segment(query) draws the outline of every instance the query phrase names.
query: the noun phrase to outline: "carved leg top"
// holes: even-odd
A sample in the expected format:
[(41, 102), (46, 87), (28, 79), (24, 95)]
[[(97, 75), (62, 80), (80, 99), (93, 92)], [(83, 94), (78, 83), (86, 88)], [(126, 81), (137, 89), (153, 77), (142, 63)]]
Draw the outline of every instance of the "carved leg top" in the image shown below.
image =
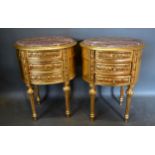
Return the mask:
[(127, 95), (129, 96), (133, 96), (134, 95), (133, 88), (134, 87), (129, 87), (126, 92)]
[(27, 92), (29, 95), (33, 94), (34, 92), (32, 88), (32, 87), (29, 86)]
[(70, 91), (70, 86), (69, 85), (65, 85), (63, 88), (64, 91)]

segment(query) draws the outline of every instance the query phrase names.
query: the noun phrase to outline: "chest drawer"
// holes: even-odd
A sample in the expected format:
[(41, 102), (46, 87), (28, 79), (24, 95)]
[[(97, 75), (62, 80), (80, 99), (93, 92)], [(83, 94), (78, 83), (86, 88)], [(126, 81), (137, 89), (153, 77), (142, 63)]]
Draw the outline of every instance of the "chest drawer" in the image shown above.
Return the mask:
[(34, 72), (30, 74), (31, 83), (34, 84), (45, 84), (52, 83), (50, 84), (54, 83), (58, 83), (63, 82), (63, 76), (61, 72), (60, 74), (60, 72), (56, 74), (54, 73), (34, 73)]
[(114, 85), (119, 86), (128, 85), (130, 82), (130, 76), (106, 76), (96, 75), (96, 84), (107, 85), (116, 86)]
[(41, 63), (37, 64), (33, 63), (29, 64), (29, 68), (30, 72), (59, 72), (63, 70), (63, 63), (62, 62), (58, 62), (56, 63)]
[(62, 51), (40, 51), (40, 52), (38, 51), (36, 52), (28, 52), (28, 58), (29, 62), (50, 62), (55, 61), (53, 62), (58, 61), (62, 61)]
[(63, 69), (62, 52), (60, 51), (37, 51), (35, 52), (28, 52), (27, 57), (28, 55), (28, 60), (30, 75), (31, 83), (34, 84), (42, 84), (55, 83), (59, 83), (63, 81)]
[(128, 62), (132, 61), (132, 51), (99, 51), (101, 52), (96, 52), (96, 61), (99, 62), (109, 61), (118, 62)]
[(96, 64), (95, 73), (98, 75), (130, 75), (131, 71), (131, 65), (130, 61), (129, 63), (120, 63), (110, 64), (97, 62)]
[(44, 73), (55, 73), (62, 72), (63, 70), (63, 69), (62, 52), (60, 51), (40, 51), (35, 52), (29, 52), (27, 53), (28, 57), (28, 61), (30, 73), (32, 74), (41, 73), (39, 74)]

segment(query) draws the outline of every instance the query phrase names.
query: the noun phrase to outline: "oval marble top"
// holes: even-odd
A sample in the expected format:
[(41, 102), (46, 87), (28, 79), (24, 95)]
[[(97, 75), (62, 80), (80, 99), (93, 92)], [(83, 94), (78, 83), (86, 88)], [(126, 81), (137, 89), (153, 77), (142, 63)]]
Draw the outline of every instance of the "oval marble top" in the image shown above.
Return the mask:
[(27, 47), (48, 47), (68, 45), (71, 44), (76, 43), (72, 38), (61, 36), (50, 36), (48, 37), (44, 37), (28, 38), (19, 40), (16, 42), (16, 46)]
[(142, 41), (138, 39), (126, 38), (119, 38), (115, 37), (117, 38), (111, 37), (102, 37), (98, 38), (92, 38), (84, 40), (81, 44), (83, 46), (87, 46), (101, 48), (121, 48), (136, 47), (143, 47), (144, 45)]

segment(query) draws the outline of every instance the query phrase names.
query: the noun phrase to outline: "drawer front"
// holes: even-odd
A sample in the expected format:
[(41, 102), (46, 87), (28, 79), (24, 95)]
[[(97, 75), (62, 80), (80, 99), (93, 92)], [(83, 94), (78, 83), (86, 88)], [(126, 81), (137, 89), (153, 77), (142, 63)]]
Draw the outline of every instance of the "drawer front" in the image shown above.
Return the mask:
[(37, 64), (33, 63), (29, 64), (29, 69), (32, 74), (34, 72), (45, 73), (55, 72), (59, 72), (63, 71), (63, 63), (62, 62), (59, 62), (55, 63), (39, 63)]
[(119, 86), (128, 85), (130, 82), (130, 76), (106, 76), (96, 75), (96, 84), (105, 85), (115, 86)]
[(46, 84), (51, 83), (49, 84), (55, 83), (59, 83), (63, 82), (63, 77), (62, 73), (56, 73), (58, 74), (52, 73), (32, 73), (34, 74), (30, 74), (31, 83), (34, 84)]
[(106, 61), (119, 62), (128, 62), (132, 61), (132, 52), (130, 51), (99, 51), (101, 52), (96, 52), (96, 61), (102, 61), (100, 62), (104, 61), (102, 62)]
[(122, 86), (130, 84), (131, 70), (132, 55), (132, 51), (103, 51), (101, 52), (96, 52), (95, 70), (95, 76), (96, 84), (114, 86)]
[(34, 84), (46, 84), (50, 83), (50, 84), (54, 83), (58, 83), (63, 82), (63, 66), (62, 55), (62, 51), (58, 51), (57, 50), (53, 51), (42, 51), (32, 52), (28, 52), (27, 57), (28, 55), (28, 60), (30, 75), (31, 83)]
[(36, 52), (28, 52), (28, 60), (30, 75), (31, 82), (32, 84), (36, 84), (40, 83), (41, 84), (50, 83), (54, 82), (52, 83), (62, 82), (63, 75), (62, 77), (63, 69), (62, 52), (60, 51), (38, 51)]
[(99, 74), (104, 75), (130, 75), (131, 71), (131, 63), (121, 63), (123, 64), (119, 63), (112, 64), (102, 63), (96, 63), (96, 66), (95, 71), (97, 75), (101, 75)]
[(38, 51), (36, 52), (28, 52), (28, 58), (29, 62), (51, 62), (51, 61), (53, 62), (58, 61), (62, 61), (62, 51), (40, 51), (40, 52)]
[(26, 51), (23, 52), (21, 51), (19, 59), (21, 63), (21, 69), (23, 72), (23, 78), (26, 83), (30, 82), (29, 81), (29, 79), (32, 84), (44, 85), (45, 84), (52, 84), (61, 83), (65, 81), (64, 72), (64, 70), (66, 62), (64, 59), (64, 52), (68, 52), (67, 57), (66, 59), (69, 61), (69, 65), (67, 61), (67, 71), (66, 71), (69, 76), (69, 80), (70, 79), (74, 78), (75, 74), (74, 57), (75, 54), (73, 49), (72, 48), (67, 50), (43, 51), (32, 51), (34, 52)]

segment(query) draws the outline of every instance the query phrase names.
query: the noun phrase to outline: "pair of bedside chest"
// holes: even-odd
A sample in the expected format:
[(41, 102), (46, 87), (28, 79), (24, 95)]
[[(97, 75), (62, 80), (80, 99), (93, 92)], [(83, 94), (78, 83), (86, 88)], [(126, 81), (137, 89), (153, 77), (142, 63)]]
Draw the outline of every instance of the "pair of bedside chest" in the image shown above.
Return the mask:
[[(126, 93), (127, 94), (126, 101), (126, 108), (124, 117), (126, 122), (129, 118), (129, 113), (131, 101), (131, 98), (133, 94), (133, 89), (137, 81), (138, 77), (141, 60), (142, 50), (144, 46), (143, 42), (141, 40), (126, 38), (118, 38), (103, 37), (99, 38), (93, 38), (85, 40), (79, 44), (82, 48), (82, 73), (83, 79), (89, 83), (90, 88), (89, 92), (90, 96), (90, 117), (93, 121), (95, 117), (95, 105), (96, 87), (97, 85), (108, 86), (120, 86), (120, 104), (122, 104), (124, 96), (124, 86), (128, 86)], [(39, 89), (39, 85), (55, 84), (60, 83), (65, 83), (63, 88), (65, 95), (66, 116), (69, 117), (71, 113), (70, 110), (70, 82), (75, 76), (75, 55), (74, 46), (78, 43), (71, 38), (59, 36), (52, 36), (50, 37), (30, 38), (17, 41), (16, 46), (18, 58), (22, 74), (22, 78), (27, 87), (27, 92), (29, 96), (32, 110), (32, 116), (35, 121), (37, 118), (37, 114), (35, 106), (35, 101), (40, 102)]]

